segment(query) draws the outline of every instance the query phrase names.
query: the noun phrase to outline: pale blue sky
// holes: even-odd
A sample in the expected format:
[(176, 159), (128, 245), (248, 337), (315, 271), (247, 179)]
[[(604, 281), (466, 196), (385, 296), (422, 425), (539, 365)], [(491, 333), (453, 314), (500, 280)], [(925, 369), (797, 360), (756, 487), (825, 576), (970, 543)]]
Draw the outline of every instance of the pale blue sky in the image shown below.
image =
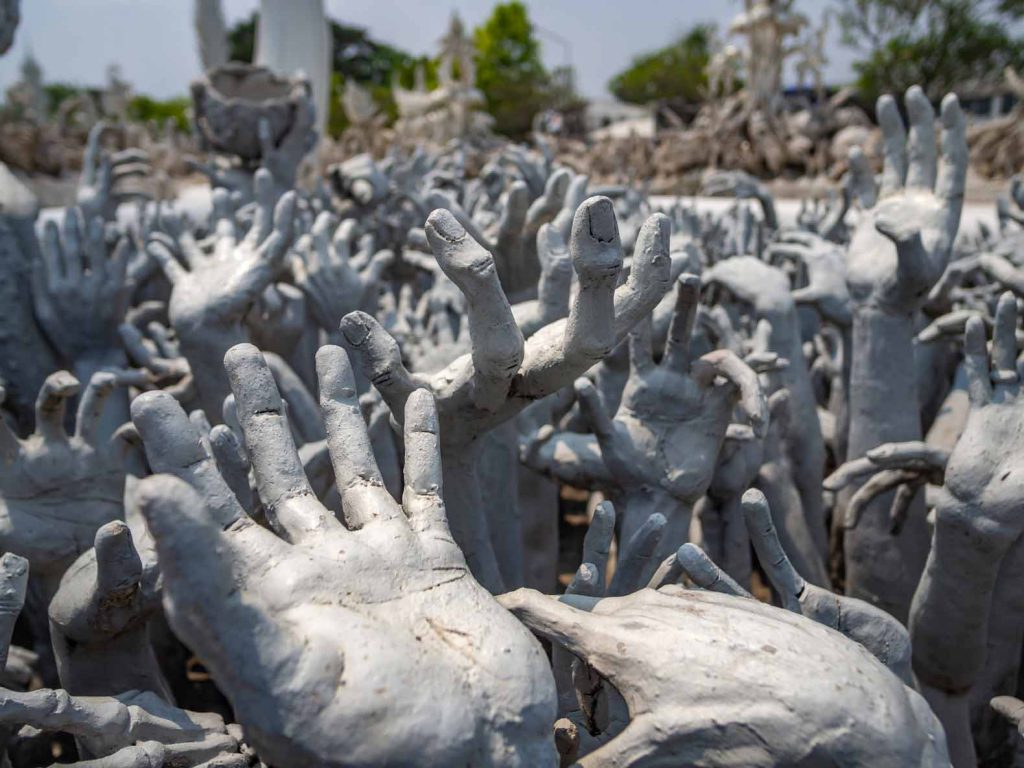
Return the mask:
[[(42, 65), (47, 80), (97, 86), (104, 82), (107, 65), (117, 62), (137, 90), (161, 98), (188, 93), (188, 82), (200, 73), (191, 24), (193, 0), (22, 0), (22, 22), (12, 49), (0, 62), (0, 89), (15, 81), (25, 53), (30, 49)], [(540, 32), (546, 62), (551, 66), (570, 62), (576, 67), (579, 89), (588, 97), (604, 97), (608, 80), (638, 54), (666, 44), (695, 23), (711, 21), (724, 28), (743, 5), (739, 0), (527, 0), (531, 15)], [(453, 10), (457, 10), (470, 28), (483, 21), (493, 4), (493, 0), (324, 0), (331, 16), (368, 29), (372, 37), (416, 53), (433, 53)], [(828, 79), (839, 84), (849, 79), (855, 52), (840, 46), (833, 22)], [(257, 6), (257, 0), (223, 0), (230, 21), (246, 16)], [(798, 0), (797, 4), (816, 24), (829, 0)]]

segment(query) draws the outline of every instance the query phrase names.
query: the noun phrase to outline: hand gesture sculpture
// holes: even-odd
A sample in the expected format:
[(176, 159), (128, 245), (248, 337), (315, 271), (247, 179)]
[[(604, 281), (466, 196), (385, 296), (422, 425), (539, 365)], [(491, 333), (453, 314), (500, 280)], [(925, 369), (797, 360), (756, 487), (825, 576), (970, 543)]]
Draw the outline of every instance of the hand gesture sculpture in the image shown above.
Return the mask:
[[(145, 393), (133, 402), (133, 414), (153, 468), (179, 477), (159, 476), (144, 482), (144, 513), (157, 544), (165, 586), (165, 605), (172, 627), (198, 654), (228, 698), (256, 748), (271, 763), (300, 767), (360, 764), (475, 765), (553, 765), (555, 755), (549, 729), (554, 716), (554, 688), (541, 647), (475, 582), (448, 531), (442, 499), (438, 420), (428, 391), (410, 392), (405, 407), (405, 489), (401, 506), (384, 489), (358, 405), (353, 374), (343, 349), (324, 346), (317, 355), (321, 403), (345, 521), (339, 521), (315, 499), (302, 470), (272, 376), (257, 349), (243, 344), (230, 350), (225, 361), (261, 497), (275, 534), (256, 525), (244, 513), (199, 442), (195, 429), (173, 399), (162, 393)], [(444, 716), (438, 718), (438, 697), (444, 697)]]
[[(494, 592), (503, 589), (486, 520), (481, 514), (481, 492), (477, 475), (475, 441), (492, 428), (508, 421), (531, 402), (566, 386), (597, 362), (655, 307), (669, 285), (668, 219), (660, 214), (649, 218), (638, 237), (629, 278), (616, 288), (622, 264), (621, 246), (613, 206), (608, 198), (594, 197), (584, 202), (576, 212), (569, 246), (580, 287), (566, 319), (545, 326), (524, 342), (494, 268), (494, 258), (473, 240), (450, 212), (437, 209), (427, 220), (426, 233), (441, 268), (466, 296), (471, 351), (425, 381), (437, 398), (449, 500), (449, 518), (455, 539), (463, 550), (475, 576)], [(343, 319), (342, 330), (348, 347), (398, 419), (410, 394), (421, 385), (403, 366), (397, 344), (370, 315), (354, 312)]]
[(537, 633), (577, 655), (614, 686), (625, 699), (631, 720), (624, 731), (602, 748), (580, 759), (578, 766), (681, 765), (754, 766), (821, 764), (845, 766), (948, 766), (942, 729), (921, 696), (906, 686), (863, 647), (806, 618), (741, 597), (671, 587), (641, 590), (624, 597), (599, 599), (576, 596), (557, 599), (524, 589), (500, 597), (500, 602)]
[[(165, 768), (202, 767), (242, 768), (251, 764), (248, 756), (240, 753), (239, 739), (229, 734), (221, 717), (211, 713), (196, 713), (178, 709), (151, 692), (123, 691), (116, 696), (73, 696), (63, 689), (35, 689), (27, 693), (0, 687), (0, 748), (6, 752), (8, 734), (23, 725), (36, 732), (63, 732), (76, 736), (80, 756), (99, 758), (73, 763), (81, 768)], [(14, 626), (25, 600), (29, 574), (28, 561), (9, 553), (0, 558), (0, 662), (6, 663)], [(109, 615), (118, 609), (108, 605), (103, 608)]]
[(619, 409), (613, 421), (593, 384), (583, 377), (575, 382), (583, 411), (590, 421), (613, 484), (623, 491), (622, 536), (627, 540), (655, 510), (668, 518), (669, 527), (664, 540), (673, 548), (688, 537), (691, 506), (706, 492), (715, 470), (717, 458), (735, 407), (739, 406), (758, 433), (767, 426), (767, 408), (755, 373), (729, 350), (715, 350), (695, 360), (690, 356), (689, 345), (699, 302), (699, 278), (686, 274), (678, 279), (676, 308), (661, 364), (654, 364), (649, 321), (642, 321), (629, 337), (631, 370)]
[[(238, 239), (234, 220), (228, 216), (217, 221), (212, 253), (207, 253), (184, 231), (176, 241), (160, 233), (152, 235), (147, 245), (147, 252), (158, 261), (173, 287), (168, 308), (170, 319), (192, 371), (200, 406), (213, 419), (218, 418), (224, 398), (230, 393), (221, 362), (226, 349), (249, 338), (242, 324), (248, 310), (273, 279), (281, 265), (291, 238), (295, 201), (295, 193), (287, 193), (278, 200), (269, 173), (261, 170), (256, 175), (257, 210), (251, 228), (242, 240)], [(184, 264), (175, 255), (179, 250)]]
[(110, 373), (99, 373), (93, 376), (81, 396), (73, 434), (65, 432), (64, 419), (67, 401), (79, 393), (79, 382), (66, 371), (49, 375), (41, 390), (36, 405), (36, 431), (23, 441), (0, 419), (0, 548), (27, 558), (35, 574), (44, 580), (48, 597), (53, 594), (64, 571), (83, 552), (91, 547), (97, 530), (105, 523), (123, 518), (123, 497), (124, 477), (117, 451), (99, 441), (98, 429), (105, 402), (115, 389), (116, 377)]
[(789, 364), (772, 377), (768, 395), (783, 387), (790, 392), (790, 417), (783, 437), (782, 446), (791, 468), (791, 483), (796, 487), (810, 538), (818, 548), (820, 559), (824, 560), (827, 547), (824, 506), (821, 491), (825, 460), (825, 446), (810, 374), (803, 355), (801, 335), (794, 298), (788, 276), (780, 269), (753, 257), (737, 257), (718, 262), (703, 275), (705, 283), (716, 291), (725, 293), (725, 303), (735, 310), (748, 308), (759, 324), (766, 321), (762, 352), (772, 352)]
[(128, 149), (111, 154), (100, 148), (103, 135), (113, 129), (111, 125), (100, 120), (90, 129), (84, 154), (82, 171), (78, 186), (76, 203), (88, 222), (98, 217), (105, 221), (113, 221), (119, 205), (126, 202), (149, 199), (149, 195), (142, 191), (125, 189), (122, 182), (148, 176), (151, 171), (148, 154), (138, 149)]
[(123, 238), (108, 257), (102, 220), (84, 218), (84, 211), (69, 207), (65, 210), (61, 228), (53, 220), (45, 224), (41, 246), (41, 259), (34, 265), (32, 284), (36, 316), (50, 341), (66, 363), (80, 368), (91, 365), (90, 375), (104, 365), (125, 365), (117, 330), (127, 312), (130, 287), (126, 276), (130, 243)]
[(304, 238), (297, 249), (299, 254), (293, 262), (296, 284), (306, 295), (310, 309), (321, 327), (331, 333), (336, 333), (342, 317), (350, 312), (360, 310), (372, 313), (376, 311), (378, 285), (384, 269), (394, 260), (391, 251), (381, 251), (371, 257), (368, 263), (358, 269), (351, 262), (350, 254), (351, 220), (338, 224), (336, 218), (327, 211), (318, 215), (309, 238)]
[[(921, 428), (914, 355), (915, 316), (946, 268), (959, 225), (967, 165), (965, 121), (955, 95), (944, 98), (941, 111), (942, 137), (936, 136), (934, 111), (919, 87), (908, 89), (905, 100), (910, 121), (909, 134), (905, 131), (894, 100), (887, 95), (879, 99), (877, 110), (883, 134), (885, 159), (877, 205), (864, 212), (849, 245), (847, 282), (853, 306), (848, 457), (855, 460), (882, 443), (921, 440)], [(865, 508), (858, 526), (844, 535), (847, 592), (876, 604), (904, 621), (929, 549), (921, 501), (913, 501), (905, 526), (897, 537), (890, 533), (891, 494), (883, 494)]]
[(158, 569), (155, 560), (143, 565), (126, 524), (119, 520), (104, 524), (96, 533), (95, 547), (78, 558), (65, 574), (48, 610), (53, 644), (62, 687), (73, 695), (114, 696), (132, 690), (153, 692), (169, 702), (173, 700), (150, 644), (147, 628), (148, 619), (159, 606)]

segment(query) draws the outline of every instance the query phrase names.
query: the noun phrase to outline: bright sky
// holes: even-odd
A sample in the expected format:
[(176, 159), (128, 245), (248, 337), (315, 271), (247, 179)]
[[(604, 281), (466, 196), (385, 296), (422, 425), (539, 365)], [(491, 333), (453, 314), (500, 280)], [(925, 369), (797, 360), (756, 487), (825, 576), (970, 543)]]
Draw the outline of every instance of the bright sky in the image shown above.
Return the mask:
[[(0, 61), (0, 90), (16, 81), (23, 57), (30, 50), (41, 64), (46, 80), (85, 85), (102, 85), (108, 64), (119, 63), (124, 77), (140, 92), (160, 98), (188, 94), (188, 82), (200, 73), (192, 25), (192, 0), (21, 0), (22, 21), (12, 50)], [(636, 55), (667, 44), (697, 22), (716, 22), (721, 30), (742, 7), (740, 0), (526, 0), (539, 33), (546, 63), (551, 67), (571, 62), (576, 67), (578, 87), (588, 98), (607, 96), (606, 83)], [(324, 0), (330, 16), (368, 29), (371, 37), (417, 54), (433, 54), (454, 9), (471, 29), (487, 17), (494, 0)], [(840, 46), (836, 24), (832, 23), (827, 80), (838, 84), (850, 79), (855, 52)], [(246, 16), (259, 5), (257, 0), (222, 0), (230, 23)], [(797, 0), (797, 6), (817, 24), (829, 0)]]

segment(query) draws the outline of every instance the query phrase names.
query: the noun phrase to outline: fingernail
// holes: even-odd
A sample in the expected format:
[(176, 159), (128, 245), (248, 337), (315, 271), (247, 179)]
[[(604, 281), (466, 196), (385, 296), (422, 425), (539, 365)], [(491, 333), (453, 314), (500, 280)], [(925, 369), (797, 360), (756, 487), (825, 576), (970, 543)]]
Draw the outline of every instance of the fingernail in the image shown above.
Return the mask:
[(363, 344), (370, 335), (370, 327), (356, 312), (343, 317), (341, 324), (341, 330), (347, 341), (354, 346), (359, 346)]
[(457, 242), (463, 239), (466, 235), (466, 231), (450, 211), (443, 209), (438, 209), (431, 213), (428, 219), (428, 223), (438, 235), (451, 242)]
[(617, 225), (614, 211), (611, 201), (606, 198), (600, 197), (590, 202), (587, 208), (587, 212), (589, 224), (590, 235), (599, 241), (606, 242), (612, 241), (617, 236)]

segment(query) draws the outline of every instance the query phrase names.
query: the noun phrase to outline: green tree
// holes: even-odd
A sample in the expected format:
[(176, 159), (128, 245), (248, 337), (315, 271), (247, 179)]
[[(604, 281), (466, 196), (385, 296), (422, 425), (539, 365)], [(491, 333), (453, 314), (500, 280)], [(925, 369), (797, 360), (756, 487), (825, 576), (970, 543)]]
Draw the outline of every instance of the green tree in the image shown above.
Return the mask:
[(186, 133), (189, 129), (188, 111), (192, 101), (188, 98), (179, 98), (164, 100), (157, 100), (143, 95), (133, 97), (128, 106), (128, 115), (131, 119), (146, 122), (153, 121), (163, 124), (171, 119), (179, 130)]
[(496, 4), (489, 19), (474, 30), (474, 42), (477, 50), (476, 63), (476, 84), (484, 97), (486, 110), (494, 117), (496, 131), (518, 138), (525, 136), (530, 130), (534, 116), (551, 104), (550, 79), (541, 61), (539, 44), (524, 4), (516, 0)]
[(1005, 66), (1024, 66), (1024, 40), (1012, 33), (1014, 22), (1024, 16), (1024, 0), (840, 0), (840, 19), (846, 44), (865, 50), (865, 57), (854, 64), (858, 89), (867, 100), (887, 92), (899, 92), (916, 83), (921, 85), (932, 100), (937, 101), (946, 93), (969, 82), (998, 82)]
[(637, 104), (647, 104), (654, 101), (663, 101), (693, 103), (701, 100), (703, 88), (707, 85), (706, 68), (710, 58), (710, 48), (715, 28), (709, 25), (698, 25), (671, 44), (660, 49), (634, 58), (629, 67), (611, 79), (609, 89), (619, 100)]

